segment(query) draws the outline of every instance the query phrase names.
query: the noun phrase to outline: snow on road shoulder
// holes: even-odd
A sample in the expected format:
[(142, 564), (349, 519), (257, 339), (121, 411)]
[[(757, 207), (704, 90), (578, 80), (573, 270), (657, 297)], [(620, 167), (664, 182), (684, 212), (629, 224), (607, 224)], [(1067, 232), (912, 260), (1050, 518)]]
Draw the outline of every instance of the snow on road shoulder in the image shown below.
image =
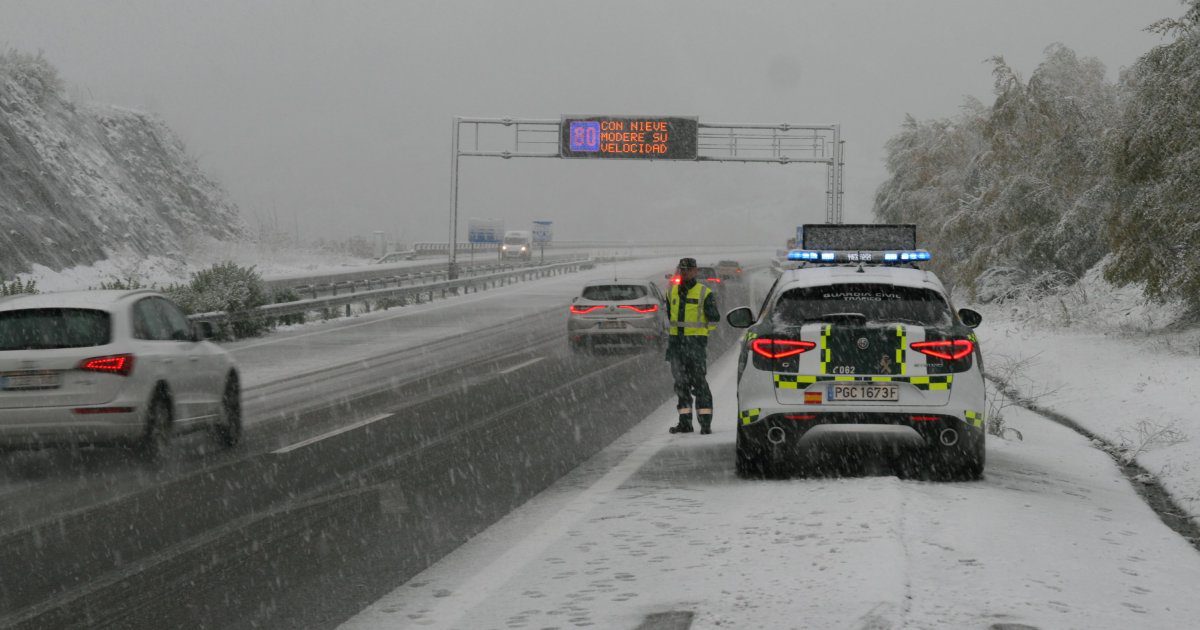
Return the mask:
[(1135, 459), (1159, 479), (1178, 504), (1200, 523), (1200, 417), (1195, 413), (1200, 406), (1200, 357), (1157, 348), (1151, 336), (1143, 333), (1133, 337), (1112, 332), (1084, 332), (1069, 328), (1050, 328), (1001, 316), (987, 317), (979, 332), (988, 372), (1001, 375), (1026, 396), (1069, 417), (1093, 433), (1127, 449), (1124, 455)]
[(711, 371), (718, 417), (714, 436), (670, 436), (664, 431), (675, 419), (671, 400), (622, 438), (526, 504), (345, 624), (343, 628), (633, 628), (652, 615), (673, 611), (693, 615), (692, 628), (985, 627), (995, 624), (1088, 628), (1187, 627), (1200, 615), (1200, 603), (1188, 596), (1200, 577), (1200, 556), (1165, 526), (1140, 500), (1107, 457), (1071, 431), (1019, 409), (1009, 410), (1008, 422), (1028, 435), (1026, 442), (991, 441), (986, 481), (962, 484), (903, 481), (890, 477), (831, 479), (742, 480), (733, 473), (734, 357), (730, 352)]

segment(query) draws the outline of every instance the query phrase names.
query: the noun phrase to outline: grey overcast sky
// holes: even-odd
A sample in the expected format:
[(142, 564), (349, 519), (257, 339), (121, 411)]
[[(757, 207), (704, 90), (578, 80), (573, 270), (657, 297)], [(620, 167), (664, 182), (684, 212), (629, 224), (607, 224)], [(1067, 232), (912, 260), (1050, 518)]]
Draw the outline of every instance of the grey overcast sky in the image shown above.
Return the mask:
[[(297, 1), (0, 0), (0, 46), (44, 52), (79, 98), (146, 110), (160, 115), (180, 134), (204, 168), (228, 189), (251, 225), (272, 214), (289, 230), (296, 224), (306, 237), (343, 237), (382, 229), (408, 240), (446, 239), (451, 116), (460, 115), (556, 118), (565, 112), (698, 115), (702, 121), (841, 124), (847, 148), (845, 220), (868, 220), (875, 189), (885, 177), (883, 146), (908, 112), (920, 118), (948, 116), (968, 94), (990, 102), (989, 56), (1002, 55), (1027, 77), (1054, 41), (1106, 63), (1111, 77), (1161, 40), (1143, 27), (1184, 10), (1177, 0), (1098, 0), (716, 1), (418, 0), (310, 2)], [(824, 220), (824, 168), (810, 166), (471, 159), (463, 161), (459, 215), (502, 218), (512, 230), (539, 218), (553, 219), (558, 238), (781, 242), (797, 223)]]

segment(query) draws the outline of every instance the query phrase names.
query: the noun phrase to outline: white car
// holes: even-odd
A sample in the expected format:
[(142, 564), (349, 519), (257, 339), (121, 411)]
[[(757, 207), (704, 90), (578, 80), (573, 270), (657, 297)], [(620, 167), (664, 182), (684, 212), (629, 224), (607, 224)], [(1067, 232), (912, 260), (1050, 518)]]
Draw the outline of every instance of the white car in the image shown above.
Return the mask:
[(954, 310), (943, 286), (933, 273), (917, 268), (915, 263), (930, 259), (927, 251), (906, 252), (793, 252), (801, 268), (782, 271), (757, 316), (746, 306), (729, 312), (726, 319), (733, 327), (748, 328), (740, 355), (738, 388), (737, 467), (741, 474), (762, 473), (781, 465), (820, 466), (825, 456), (836, 456), (848, 446), (890, 457), (902, 454), (925, 472), (939, 477), (977, 479), (983, 474), (985, 459), (985, 390), (980, 350), (973, 331), (982, 317), (971, 309)]
[(235, 363), (227, 352), (206, 340), (177, 306), (158, 292), (144, 291), (86, 291), (16, 296), (0, 299), (0, 449), (35, 449), (58, 445), (86, 444), (134, 446), (147, 459), (157, 458), (172, 433), (208, 428), (218, 443), (228, 448), (238, 444), (242, 431), (240, 380)]
[(666, 342), (668, 320), (665, 308), (665, 298), (654, 283), (645, 280), (619, 279), (588, 283), (572, 301), (567, 320), (568, 337), (571, 349), (577, 353), (603, 348), (631, 347), (661, 349)]

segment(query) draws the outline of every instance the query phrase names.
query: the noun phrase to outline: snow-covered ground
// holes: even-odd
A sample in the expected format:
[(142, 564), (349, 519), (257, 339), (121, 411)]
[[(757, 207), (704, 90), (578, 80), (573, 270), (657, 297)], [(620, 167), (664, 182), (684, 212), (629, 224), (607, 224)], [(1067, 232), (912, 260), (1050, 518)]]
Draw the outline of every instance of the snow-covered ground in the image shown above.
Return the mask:
[(664, 429), (674, 422), (674, 401), (669, 401), (629, 433), (544, 492), (345, 624), (343, 628), (633, 628), (659, 614), (662, 628), (690, 617), (692, 628), (918, 628), (1011, 627), (1071, 628), (1195, 627), (1200, 602), (1189, 596), (1200, 579), (1200, 555), (1172, 531), (1141, 501), (1108, 456), (1070, 430), (1017, 408), (1007, 410), (1007, 422), (1025, 434), (1025, 442), (990, 440), (987, 479), (976, 483), (929, 483), (879, 476), (839, 479), (742, 480), (733, 473), (734, 359), (732, 352), (714, 365), (711, 374), (719, 422), (714, 435), (669, 436)]
[[(1098, 436), (1127, 449), (1126, 456), (1133, 457), (1160, 480), (1183, 510), (1200, 522), (1200, 380), (1200, 330), (1165, 328), (1180, 316), (1181, 306), (1146, 303), (1137, 287), (1114, 288), (1103, 281), (1095, 270), (1067, 292), (1043, 299), (980, 307), (986, 318), (979, 332), (987, 357), (987, 372), (1005, 377), (1025, 395), (1069, 417)], [(1025, 434), (1026, 441), (1037, 441), (1040, 436)]]
[(331, 273), (369, 264), (370, 260), (327, 252), (267, 245), (246, 241), (220, 241), (213, 239), (194, 239), (179, 260), (162, 256), (146, 256), (117, 253), (92, 265), (80, 266), (56, 271), (40, 265), (34, 265), (32, 271), (18, 276), (24, 282), (35, 279), (39, 292), (50, 292), (90, 289), (118, 280), (129, 286), (131, 280), (135, 280), (142, 286), (159, 288), (189, 281), (191, 273), (211, 266), (216, 263), (231, 261), (244, 266), (254, 266), (265, 278), (302, 274)]

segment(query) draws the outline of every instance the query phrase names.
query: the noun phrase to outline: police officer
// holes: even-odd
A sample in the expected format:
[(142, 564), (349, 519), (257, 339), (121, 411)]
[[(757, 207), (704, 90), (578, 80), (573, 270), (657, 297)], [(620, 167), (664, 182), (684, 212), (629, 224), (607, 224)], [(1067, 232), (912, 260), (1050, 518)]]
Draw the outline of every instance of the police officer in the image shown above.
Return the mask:
[(678, 401), (679, 422), (669, 429), (670, 433), (693, 433), (692, 415), (694, 407), (702, 434), (711, 434), (712, 406), (712, 394), (706, 380), (708, 334), (716, 328), (720, 318), (716, 305), (715, 293), (707, 286), (696, 281), (697, 263), (694, 258), (682, 258), (678, 265), (679, 283), (672, 286), (668, 294), (669, 339), (665, 358), (670, 364)]

